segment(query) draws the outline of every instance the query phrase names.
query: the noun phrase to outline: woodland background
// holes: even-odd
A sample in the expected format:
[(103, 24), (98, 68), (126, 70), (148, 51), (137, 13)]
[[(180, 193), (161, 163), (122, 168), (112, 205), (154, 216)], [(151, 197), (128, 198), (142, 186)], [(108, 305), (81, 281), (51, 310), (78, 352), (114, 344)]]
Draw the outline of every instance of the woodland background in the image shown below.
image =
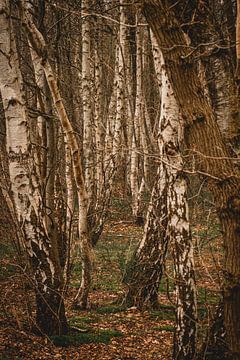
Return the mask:
[(0, 297), (1, 359), (187, 359), (240, 359), (240, 236), (239, 117), (240, 1), (135, 0), (27, 1), (0, 0), (0, 7), (0, 224)]

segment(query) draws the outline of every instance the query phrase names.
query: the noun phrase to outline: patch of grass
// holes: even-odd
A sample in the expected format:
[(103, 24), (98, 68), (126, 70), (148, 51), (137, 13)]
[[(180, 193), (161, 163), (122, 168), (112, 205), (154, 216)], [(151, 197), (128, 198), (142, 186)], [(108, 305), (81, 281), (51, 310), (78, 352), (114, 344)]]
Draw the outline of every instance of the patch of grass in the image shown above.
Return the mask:
[(93, 316), (91, 317), (83, 317), (81, 318), (81, 322), (86, 323), (97, 323), (99, 321), (99, 317)]
[(153, 330), (162, 331), (166, 331), (173, 332), (175, 331), (175, 327), (170, 325), (165, 325), (167, 326), (157, 326), (153, 327)]
[(95, 316), (89, 316), (81, 317), (77, 316), (69, 319), (69, 324), (71, 325), (84, 327), (84, 324), (90, 324), (97, 323), (99, 320), (99, 318)]
[(119, 306), (113, 305), (108, 305), (110, 306), (106, 306), (97, 308), (97, 313), (102, 314), (113, 314), (125, 311), (126, 309), (126, 307)]
[(200, 287), (199, 289), (198, 287), (198, 297), (197, 295), (198, 300), (198, 304), (205, 304), (214, 305), (218, 303), (220, 299), (220, 294), (217, 293), (211, 290), (204, 288)]
[(124, 271), (126, 258), (126, 253), (128, 248), (127, 244), (122, 242), (117, 239), (113, 238), (110, 241), (107, 235), (107, 239), (104, 244), (100, 243), (97, 246), (96, 252), (97, 254), (97, 262), (99, 266), (100, 270), (95, 276), (93, 290), (101, 290), (115, 293), (119, 291), (121, 287), (121, 278)]
[(114, 337), (119, 337), (123, 336), (123, 333), (121, 331), (113, 329), (108, 329), (110, 330), (100, 330), (100, 333), (104, 333), (106, 335), (110, 336), (111, 338)]
[(215, 221), (217, 219), (213, 219), (211, 222), (211, 226), (208, 225), (210, 224), (206, 224), (203, 228), (193, 232), (194, 237), (198, 238), (198, 246), (199, 250), (203, 249), (204, 248), (208, 248), (209, 244), (211, 244), (214, 248), (218, 249), (217, 245), (214, 241), (222, 236), (222, 233), (220, 224)]
[(73, 332), (68, 335), (56, 336), (49, 337), (56, 346), (64, 347), (73, 346), (77, 346), (81, 344), (96, 343), (103, 343), (108, 344), (110, 341), (112, 337), (119, 337), (123, 335), (120, 331), (116, 330), (97, 330), (91, 329), (91, 332), (85, 333), (81, 333)]
[(126, 198), (113, 197), (111, 202), (111, 206), (112, 210), (110, 213), (111, 220), (112, 219), (119, 219), (119, 214), (121, 214), (121, 216), (128, 217), (131, 212), (130, 202), (125, 199)]
[(14, 246), (13, 248), (12, 244), (0, 244), (0, 259), (1, 259), (5, 258), (4, 259), (8, 256), (13, 255), (11, 254), (15, 253), (15, 251)]
[(161, 310), (163, 311), (152, 311), (150, 314), (150, 318), (160, 320), (175, 320), (175, 315), (174, 311), (165, 311)]
[(16, 266), (12, 265), (13, 264), (9, 264), (5, 263), (7, 264), (2, 264), (0, 267), (0, 280), (3, 280), (9, 277), (10, 276), (14, 275), (16, 272)]
[(82, 269), (81, 263), (79, 262), (75, 262), (77, 263), (73, 264), (72, 271), (73, 274), (77, 275), (81, 275)]
[(172, 292), (174, 289), (174, 283), (172, 279), (164, 276), (163, 277), (160, 283), (159, 288), (159, 292), (162, 293), (166, 293), (167, 291)]
[(120, 264), (124, 260), (125, 263), (125, 255), (128, 248), (128, 243), (124, 242), (121, 241), (123, 235), (115, 234), (113, 235), (108, 235), (106, 236), (106, 240), (104, 244), (100, 243), (97, 246), (97, 252), (100, 260), (110, 264), (113, 262), (118, 265), (120, 259)]
[(98, 274), (99, 278), (95, 280), (95, 284), (93, 286), (93, 290), (101, 290), (115, 293), (119, 291), (121, 285), (120, 284), (118, 279), (109, 275), (104, 275)]
[(80, 284), (79, 282), (73, 282), (67, 286), (70, 286), (68, 287), (79, 288)]
[(205, 307), (199, 307), (197, 311), (198, 311), (198, 316), (199, 320), (202, 320), (206, 317), (207, 313), (207, 308)]

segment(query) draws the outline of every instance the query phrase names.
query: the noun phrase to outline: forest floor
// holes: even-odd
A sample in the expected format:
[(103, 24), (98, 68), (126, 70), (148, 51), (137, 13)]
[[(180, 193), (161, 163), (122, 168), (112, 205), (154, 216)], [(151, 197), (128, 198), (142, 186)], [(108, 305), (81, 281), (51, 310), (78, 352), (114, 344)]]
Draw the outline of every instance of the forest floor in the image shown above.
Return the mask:
[[(9, 244), (0, 244), (0, 294), (0, 360), (21, 359), (42, 359), (123, 360), (171, 359), (174, 325), (174, 289), (171, 258), (168, 259), (167, 270), (168, 275), (163, 278), (159, 291), (160, 306), (158, 310), (141, 312), (134, 308), (125, 308), (119, 301), (124, 291), (121, 281), (125, 264), (142, 235), (143, 229), (131, 223), (127, 216), (122, 217), (121, 211), (125, 204), (119, 201), (113, 206), (111, 219), (106, 226), (101, 241), (97, 244), (93, 284), (90, 296), (90, 308), (86, 311), (77, 311), (72, 308), (72, 302), (80, 280), (80, 268), (75, 265), (66, 299), (66, 311), (69, 324), (83, 331), (74, 337), (66, 337), (52, 339), (34, 336), (31, 332), (29, 326), (34, 320), (34, 298), (32, 290), (28, 283), (27, 275), (20, 271), (13, 247)], [(213, 212), (208, 212), (208, 217), (204, 211), (201, 222), (198, 215), (193, 222), (193, 235), (195, 250), (196, 273), (198, 290), (199, 336), (200, 340), (205, 337), (214, 309), (219, 299), (219, 291), (222, 253), (221, 234)]]

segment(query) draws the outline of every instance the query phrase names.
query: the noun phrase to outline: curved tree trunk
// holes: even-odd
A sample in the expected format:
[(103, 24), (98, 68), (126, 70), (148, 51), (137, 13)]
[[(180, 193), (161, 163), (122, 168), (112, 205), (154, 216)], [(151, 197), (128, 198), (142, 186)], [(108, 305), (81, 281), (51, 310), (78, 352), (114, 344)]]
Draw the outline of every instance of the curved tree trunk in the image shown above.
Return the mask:
[(91, 270), (93, 258), (92, 249), (88, 228), (87, 220), (88, 198), (84, 180), (79, 148), (74, 131), (66, 113), (52, 68), (47, 57), (46, 46), (45, 42), (41, 34), (35, 26), (29, 14), (23, 5), (23, 23), (27, 29), (30, 42), (36, 52), (41, 59), (41, 63), (44, 70), (50, 91), (66, 138), (70, 149), (73, 163), (73, 169), (77, 190), (79, 206), (79, 230), (81, 254), (83, 266), (81, 286), (77, 295), (76, 298), (77, 305), (82, 308), (86, 308), (88, 295), (91, 281)]

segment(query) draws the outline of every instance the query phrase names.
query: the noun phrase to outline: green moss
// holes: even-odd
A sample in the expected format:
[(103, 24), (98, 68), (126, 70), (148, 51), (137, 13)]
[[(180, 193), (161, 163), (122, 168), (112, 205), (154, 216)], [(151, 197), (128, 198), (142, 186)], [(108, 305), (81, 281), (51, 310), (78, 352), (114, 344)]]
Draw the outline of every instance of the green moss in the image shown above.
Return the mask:
[(16, 272), (16, 267), (14, 265), (10, 264), (9, 264), (5, 263), (7, 264), (2, 264), (0, 267), (0, 280), (3, 280), (10, 276), (14, 275)]
[(56, 346), (66, 347), (71, 346), (77, 346), (81, 344), (96, 343), (103, 343), (108, 344), (110, 341), (112, 337), (117, 337), (122, 336), (122, 332), (115, 330), (97, 330), (91, 329), (91, 332), (85, 333), (78, 333), (75, 331), (67, 335), (57, 336), (55, 336), (49, 337)]
[(161, 310), (163, 311), (152, 311), (150, 314), (150, 318), (160, 320), (175, 320), (175, 312), (170, 310), (171, 311), (165, 310), (166, 311)]
[(72, 273), (76, 275), (81, 275), (82, 269), (81, 263), (79, 262), (78, 262), (74, 264), (72, 269)]
[(11, 245), (13, 244), (2, 244), (4, 243), (0, 244), (0, 260), (2, 257), (2, 259), (4, 258), (5, 260), (6, 257), (11, 255), (15, 253), (15, 250), (13, 246)]
[(95, 316), (85, 316), (81, 317), (77, 316), (69, 319), (69, 324), (71, 325), (78, 326), (82, 328), (84, 327), (84, 323), (85, 324), (97, 323), (99, 320), (99, 318)]
[(96, 313), (103, 314), (113, 314), (121, 312), (126, 310), (126, 307), (119, 306), (113, 305), (108, 305), (110, 306), (99, 307), (96, 311), (98, 312)]
[(98, 277), (99, 275), (98, 279), (95, 280), (95, 284), (93, 286), (93, 290), (101, 290), (115, 293), (119, 291), (121, 285), (119, 279), (114, 278), (116, 277), (111, 277), (108, 275), (103, 275), (99, 274)]
[(198, 304), (205, 304), (214, 305), (218, 303), (220, 299), (220, 294), (214, 291), (210, 290), (206, 288), (201, 288), (203, 287), (199, 288), (198, 289), (198, 297), (197, 295), (198, 300)]
[(160, 283), (159, 288), (159, 292), (162, 293), (160, 292), (165, 293), (167, 293), (167, 291), (172, 292), (174, 289), (174, 285), (175, 287), (173, 280), (170, 278), (163, 276), (163, 277)]
[(199, 320), (202, 320), (206, 317), (207, 313), (207, 308), (205, 307), (201, 307), (199, 308), (198, 309), (198, 316)]

